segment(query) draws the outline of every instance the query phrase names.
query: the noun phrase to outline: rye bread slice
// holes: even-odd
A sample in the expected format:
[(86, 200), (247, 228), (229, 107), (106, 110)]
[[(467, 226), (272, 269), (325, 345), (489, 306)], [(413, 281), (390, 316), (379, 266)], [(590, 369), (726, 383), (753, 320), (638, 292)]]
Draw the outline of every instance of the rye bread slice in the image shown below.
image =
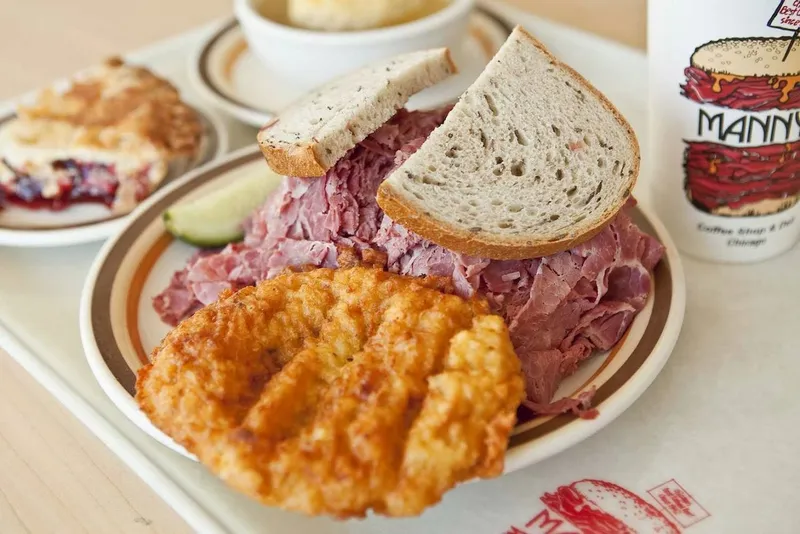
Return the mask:
[(289, 176), (308, 177), (321, 176), (351, 149), (390, 119), (416, 93), (445, 79), (457, 71), (448, 49), (443, 48), (409, 53), (375, 63), (326, 84), (297, 101), (259, 131), (257, 140), (270, 167), (277, 173)]
[(522, 259), (550, 255), (575, 246), (593, 237), (615, 217), (625, 204), (637, 179), (640, 162), (639, 146), (633, 130), (608, 99), (570, 67), (557, 60), (546, 47), (518, 26), (482, 74), (460, 99), (441, 126), (435, 130), (421, 148), (383, 182), (378, 192), (378, 203), (387, 215), (404, 227), (441, 246), (467, 255), (495, 259)]

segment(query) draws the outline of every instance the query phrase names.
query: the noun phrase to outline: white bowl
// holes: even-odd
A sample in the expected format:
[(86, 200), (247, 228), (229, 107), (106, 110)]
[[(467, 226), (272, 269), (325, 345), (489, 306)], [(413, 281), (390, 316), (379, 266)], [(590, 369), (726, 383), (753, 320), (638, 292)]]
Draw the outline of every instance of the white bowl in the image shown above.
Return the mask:
[(375, 61), (402, 53), (431, 48), (448, 47), (454, 51), (462, 44), (468, 27), (469, 17), (476, 0), (452, 0), (445, 8), (428, 16), (405, 24), (364, 31), (327, 32), (302, 29), (279, 23), (260, 14), (254, 6), (258, 0), (234, 0), (234, 11), (249, 46), (270, 75), (290, 85), (292, 89), (300, 94), (306, 93), (328, 81)]

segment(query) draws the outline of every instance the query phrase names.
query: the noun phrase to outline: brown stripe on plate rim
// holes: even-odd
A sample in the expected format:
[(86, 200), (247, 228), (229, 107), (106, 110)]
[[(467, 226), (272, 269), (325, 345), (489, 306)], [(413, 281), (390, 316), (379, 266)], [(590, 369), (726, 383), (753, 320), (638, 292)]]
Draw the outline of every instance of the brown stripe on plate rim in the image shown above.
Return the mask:
[[(257, 109), (230, 95), (223, 91), (212, 79), (209, 73), (209, 59), (212, 51), (223, 38), (232, 30), (238, 29), (239, 23), (237, 19), (232, 19), (221, 28), (208, 40), (201, 50), (196, 67), (202, 82), (216, 95), (220, 98), (228, 101), (236, 106), (256, 112), (274, 113), (273, 111)], [(225, 70), (232, 70), (232, 65), (225, 65)], [(241, 53), (234, 57), (236, 58), (241, 57)]]
[(490, 58), (494, 56), (493, 44), (490, 38), (485, 34), (481, 28), (475, 26), (469, 27), (469, 33), (474, 37), (485, 54)]
[[(94, 290), (90, 304), (91, 320), (95, 341), (105, 363), (121, 386), (133, 396), (135, 392), (136, 375), (127, 362), (122, 353), (119, 342), (113, 334), (111, 315), (111, 296), (112, 288), (121, 264), (125, 260), (132, 245), (145, 229), (171, 205), (196, 188), (238, 167), (262, 158), (260, 151), (255, 150), (210, 169), (171, 192), (138, 216), (120, 235), (100, 269), (94, 284)], [(124, 311), (127, 317), (127, 303), (123, 303)]]
[(224, 62), (222, 66), (223, 75), (230, 83), (232, 80), (234, 68), (240, 58), (248, 49), (248, 45), (243, 36), (239, 36), (238, 40), (225, 52)]
[[(223, 38), (230, 32), (239, 28), (239, 20), (233, 19), (221, 27), (206, 43), (201, 50), (196, 67), (201, 80), (206, 87), (219, 98), (248, 111), (269, 114), (275, 114), (275, 110), (255, 108), (226, 92), (215, 83), (209, 71), (210, 56), (212, 51)], [(230, 78), (235, 64), (241, 57), (247, 48), (246, 41), (242, 37), (242, 42), (238, 42), (233, 45), (233, 49), (226, 54), (222, 68), (226, 78)], [(481, 15), (500, 28), (509, 36), (514, 28), (506, 21), (487, 9), (480, 7), (476, 7), (474, 12)], [(495, 54), (490, 38), (478, 27), (471, 26), (469, 31), (475, 37), (490, 59)]]
[[(202, 122), (208, 135), (205, 141), (205, 150), (198, 159), (180, 172), (171, 171), (149, 196), (157, 193), (160, 188), (177, 178), (211, 161), (216, 155), (219, 145), (219, 137), (214, 125), (205, 113), (196, 108), (192, 107)], [(18, 226), (11, 226), (0, 224), (0, 228), (23, 233), (34, 233), (44, 231), (76, 229), (91, 226), (116, 220), (126, 217), (130, 213), (124, 213), (108, 217), (85, 222), (66, 225), (55, 225), (28, 227)], [(0, 119), (0, 125), (16, 117), (16, 113), (12, 113)], [(80, 207), (80, 203), (75, 206)]]
[(150, 362), (148, 356), (143, 346), (140, 333), (140, 327), (138, 318), (139, 304), (145, 283), (153, 267), (164, 252), (174, 240), (171, 234), (164, 232), (156, 241), (139, 262), (133, 275), (126, 300), (126, 325), (130, 336), (130, 340), (140, 365), (145, 365)]
[[(498, 48), (494, 46), (494, 42), (481, 26), (479, 21), (478, 25), (470, 25), (469, 31), (477, 41), (487, 56), (487, 61), (491, 60), (497, 52)], [(513, 27), (498, 15), (483, 7), (478, 6), (474, 11), (487, 19), (490, 24), (494, 24), (505, 32), (506, 36), (510, 35), (513, 31)]]
[[(597, 370), (586, 380), (578, 387), (565, 396), (572, 398), (585, 391), (597, 378), (618, 356), (621, 350), (626, 342), (630, 332), (630, 328), (628, 328), (616, 345), (608, 352), (605, 358)], [(557, 415), (546, 415), (544, 416), (533, 416), (528, 418), (523, 421), (518, 420), (516, 425), (512, 432), (512, 436), (534, 429), (557, 417)]]

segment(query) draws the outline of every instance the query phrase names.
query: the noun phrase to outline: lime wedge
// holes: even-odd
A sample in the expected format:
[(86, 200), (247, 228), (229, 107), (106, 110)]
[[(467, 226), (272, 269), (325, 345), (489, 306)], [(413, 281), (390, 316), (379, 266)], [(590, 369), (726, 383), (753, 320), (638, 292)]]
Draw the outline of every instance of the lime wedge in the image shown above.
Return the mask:
[(205, 248), (216, 248), (241, 240), (244, 236), (242, 225), (246, 218), (257, 208), (262, 205), (271, 191), (275, 188), (282, 178), (267, 168), (241, 177), (225, 187), (194, 200), (171, 207), (162, 214), (167, 231), (177, 238), (192, 245)]

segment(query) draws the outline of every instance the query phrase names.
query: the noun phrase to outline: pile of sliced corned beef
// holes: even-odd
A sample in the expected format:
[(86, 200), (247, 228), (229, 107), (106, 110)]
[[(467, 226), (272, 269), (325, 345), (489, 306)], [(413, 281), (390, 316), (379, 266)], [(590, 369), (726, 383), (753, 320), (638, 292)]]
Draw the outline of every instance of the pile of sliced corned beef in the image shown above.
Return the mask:
[(219, 251), (195, 254), (184, 270), (175, 273), (169, 287), (154, 299), (154, 306), (164, 321), (174, 324), (215, 299), (222, 289), (237, 289), (277, 275), (288, 266), (311, 265), (331, 267), (337, 266), (337, 245), (376, 249), (388, 255), (387, 269), (402, 274), (452, 276), (458, 293), (466, 297), (478, 292), (486, 297), (495, 311), (505, 318), (527, 379), (527, 407), (540, 414), (557, 413), (570, 410), (587, 415), (589, 396), (552, 402), (558, 384), (596, 349), (608, 350), (620, 340), (636, 313), (643, 308), (651, 288), (650, 272), (660, 260), (664, 249), (655, 239), (641, 232), (624, 211), (596, 237), (578, 247), (546, 258), (517, 261), (500, 261), (469, 257), (444, 249), (410, 232), (386, 217), (376, 202), (376, 189), (389, 172), (418, 148), (433, 129), (443, 121), (450, 108), (429, 112), (408, 112), (403, 110), (341, 159), (323, 178), (288, 178), (247, 223), (245, 240)]

